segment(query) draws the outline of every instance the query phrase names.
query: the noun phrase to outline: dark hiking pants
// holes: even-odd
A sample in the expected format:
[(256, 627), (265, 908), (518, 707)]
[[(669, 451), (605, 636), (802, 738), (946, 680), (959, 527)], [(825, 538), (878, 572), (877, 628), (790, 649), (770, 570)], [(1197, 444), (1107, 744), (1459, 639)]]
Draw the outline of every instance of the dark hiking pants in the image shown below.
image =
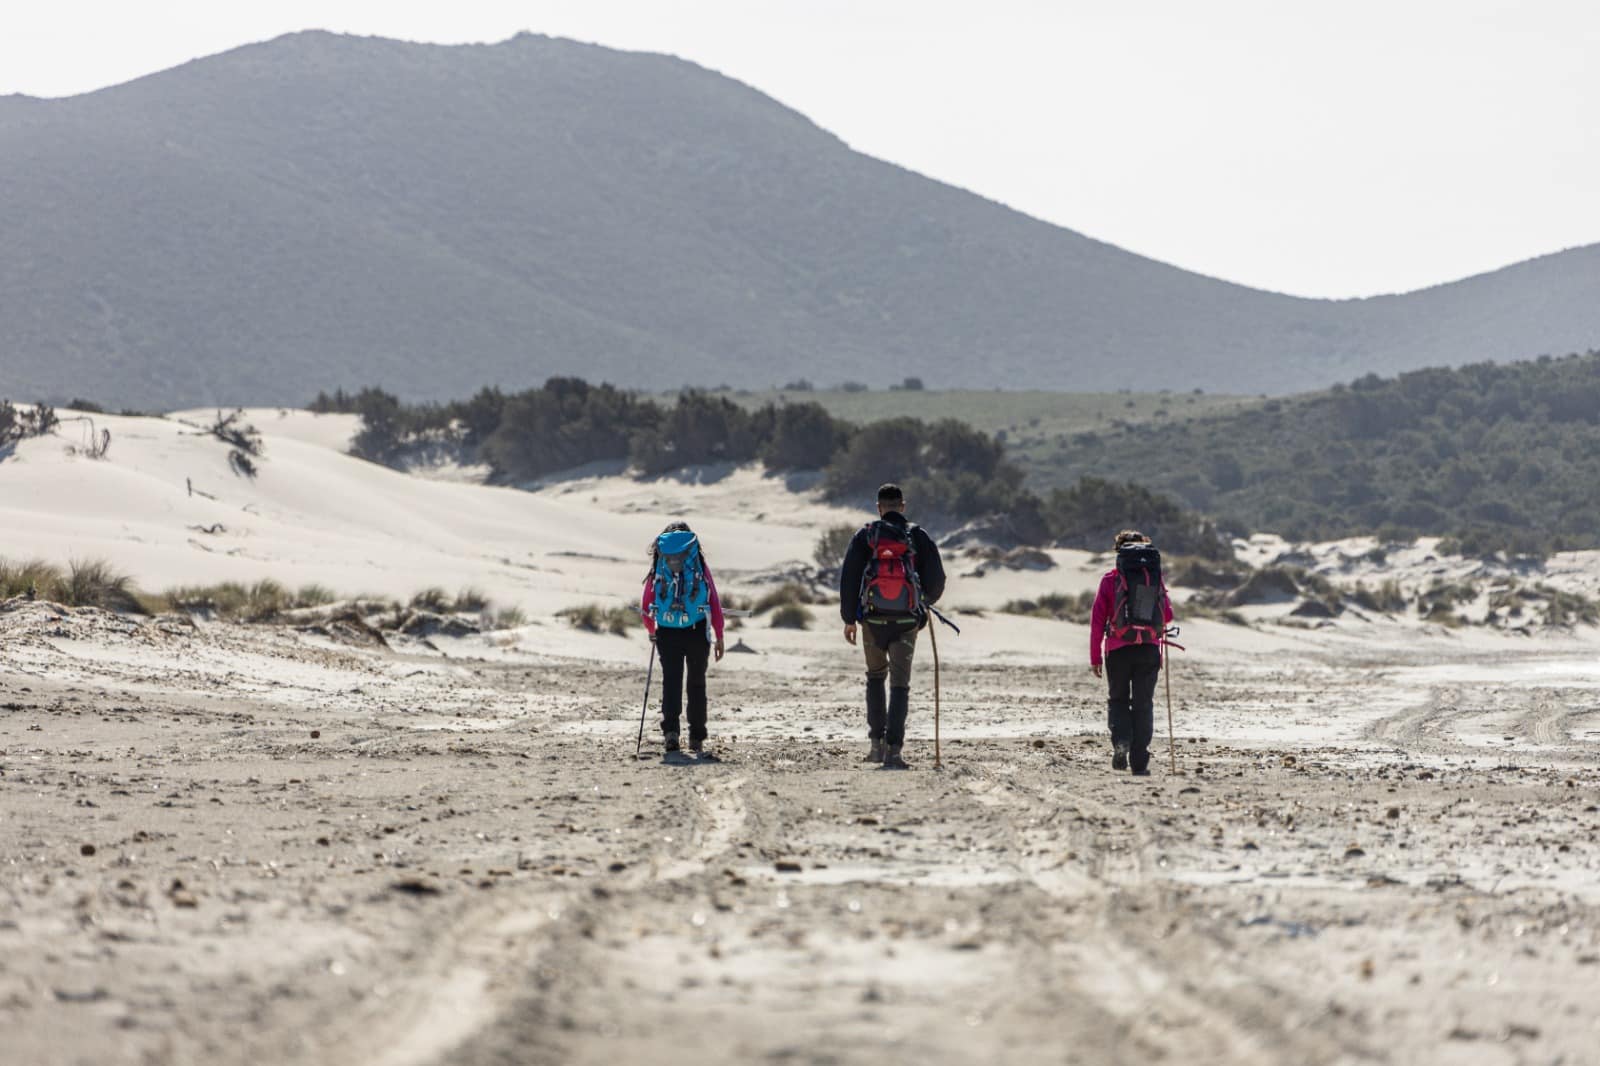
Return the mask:
[(1161, 665), (1160, 647), (1153, 644), (1123, 646), (1108, 652), (1105, 657), (1105, 673), (1109, 684), (1108, 719), (1113, 745), (1128, 748), (1131, 770), (1144, 770), (1149, 762), (1149, 747), (1153, 731), (1153, 700)]
[(903, 745), (909, 706), (909, 692), (917, 629), (911, 626), (888, 628), (868, 624), (862, 624), (862, 641), (866, 666), (866, 696), (869, 739), (881, 739), (890, 745)]
[(690, 628), (657, 627), (656, 644), (662, 667), (662, 729), (664, 734), (675, 735), (680, 731), (679, 723), (683, 704), (683, 690), (687, 679), (687, 713), (691, 741), (706, 739), (707, 733), (707, 711), (706, 678), (710, 648), (707, 638), (707, 623), (703, 620)]

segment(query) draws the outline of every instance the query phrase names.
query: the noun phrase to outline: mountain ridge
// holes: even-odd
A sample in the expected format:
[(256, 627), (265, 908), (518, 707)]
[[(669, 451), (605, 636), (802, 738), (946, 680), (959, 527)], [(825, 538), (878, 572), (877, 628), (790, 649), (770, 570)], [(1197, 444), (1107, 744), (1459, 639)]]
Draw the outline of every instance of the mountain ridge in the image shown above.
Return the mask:
[(90, 392), (113, 404), (298, 403), (319, 389), (377, 382), (409, 398), (442, 398), (483, 383), (522, 387), (561, 373), (649, 388), (697, 384), (771, 385), (797, 376), (887, 384), (912, 375), (940, 385), (1291, 392), (1375, 372), (1576, 349), (1600, 340), (1600, 313), (1582, 306), (1600, 284), (1600, 245), (1575, 249), (1407, 294), (1335, 302), (1265, 292), (1167, 265), (856, 151), (797, 111), (737, 81), (676, 58), (525, 34), (491, 45), (424, 45), (311, 31), (235, 49), (88, 94), (0, 110), (0, 226), (17, 237), (0, 251), (0, 389), (22, 396)]

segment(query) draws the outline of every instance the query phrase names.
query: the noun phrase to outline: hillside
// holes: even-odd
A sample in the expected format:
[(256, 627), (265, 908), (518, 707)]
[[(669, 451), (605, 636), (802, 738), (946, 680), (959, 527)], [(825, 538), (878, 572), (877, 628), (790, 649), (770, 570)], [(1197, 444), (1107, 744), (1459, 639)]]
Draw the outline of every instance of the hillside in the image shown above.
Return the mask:
[(1537, 553), (1600, 545), (1600, 351), (1581, 356), (1412, 372), (1392, 378), (1365, 377), (1348, 385), (1181, 421), (1128, 423), (1075, 435), (1028, 463), (1036, 487), (1067, 484), (1086, 474), (1136, 480), (1208, 513), (1237, 530), (1270, 530), (1293, 538), (1314, 539), (1377, 532), (1397, 538), (1423, 533), (1454, 534), (1469, 552), (1501, 548)]
[(246, 47), (99, 92), (62, 100), (0, 99), (0, 392), (19, 398), (84, 396), (115, 407), (301, 402), (319, 389), (377, 382), (409, 399), (455, 395), (463, 382), (526, 386), (560, 373), (654, 389), (690, 383), (766, 387), (796, 377), (886, 385), (914, 373), (937, 387), (1280, 393), (1424, 365), (1572, 350), (1600, 342), (1600, 247), (1578, 249), (1419, 293), (1360, 301), (1312, 301), (1250, 290), (1148, 260), (853, 151), (803, 117), (744, 85), (680, 60), (524, 35), (498, 45), (443, 47), (311, 32)]

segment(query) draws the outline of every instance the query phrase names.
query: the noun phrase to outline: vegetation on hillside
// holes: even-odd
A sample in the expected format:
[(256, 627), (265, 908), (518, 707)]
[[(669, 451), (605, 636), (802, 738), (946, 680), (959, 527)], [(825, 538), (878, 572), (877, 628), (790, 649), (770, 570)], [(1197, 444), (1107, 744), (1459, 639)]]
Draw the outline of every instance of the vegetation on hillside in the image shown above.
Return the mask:
[(1141, 487), (1091, 479), (1040, 496), (1025, 485), (1025, 476), (997, 437), (950, 417), (931, 422), (905, 416), (856, 425), (835, 418), (822, 405), (806, 400), (747, 409), (723, 394), (687, 390), (668, 403), (573, 378), (552, 378), (542, 387), (512, 394), (485, 388), (466, 402), (408, 405), (378, 388), (318, 395), (311, 405), (313, 411), (357, 413), (364, 420), (352, 452), (373, 461), (402, 467), (408, 456), (447, 446), (469, 461), (487, 463), (495, 480), (514, 485), (598, 461), (623, 462), (645, 477), (702, 464), (760, 462), (773, 473), (821, 469), (823, 490), (832, 500), (870, 502), (879, 484), (892, 479), (903, 485), (918, 515), (943, 524), (983, 518), (995, 520), (997, 534), (1020, 543), (1104, 549), (1118, 527), (1138, 525), (1168, 549), (1208, 557), (1227, 555), (1228, 548), (1208, 521)]
[(1477, 556), (1499, 551), (1533, 555), (1600, 544), (1600, 357), (1600, 352), (1557, 358), (1419, 371), (1385, 379), (1370, 375), (1327, 391), (1271, 401), (1236, 412), (1163, 425), (1154, 423), (1079, 434), (1054, 454), (1050, 476), (1066, 485), (1089, 473), (1140, 482), (1214, 516), (1232, 531), (1274, 531), (1294, 539), (1322, 539), (1369, 533), (1394, 541), (1425, 534), (1448, 535), (1444, 549)]
[(26, 438), (47, 434), (55, 428), (59, 420), (53, 408), (43, 403), (37, 404), (29, 408), (19, 409), (8, 400), (0, 400), (0, 448)]

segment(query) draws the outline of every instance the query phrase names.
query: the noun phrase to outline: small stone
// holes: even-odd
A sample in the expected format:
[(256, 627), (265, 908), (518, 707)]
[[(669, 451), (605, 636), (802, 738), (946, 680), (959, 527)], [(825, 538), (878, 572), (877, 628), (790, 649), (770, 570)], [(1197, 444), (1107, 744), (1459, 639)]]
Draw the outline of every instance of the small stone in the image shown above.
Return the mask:
[(321, 735), (320, 729), (313, 729), (310, 733), (310, 737), (313, 739), (319, 739)]
[(80, 855), (88, 857), (95, 855), (97, 850), (95, 845), (90, 843), (85, 843), (80, 846)]
[(784, 873), (796, 873), (801, 872), (802, 868), (801, 863), (790, 860), (779, 860), (774, 863), (774, 867), (777, 872)]

